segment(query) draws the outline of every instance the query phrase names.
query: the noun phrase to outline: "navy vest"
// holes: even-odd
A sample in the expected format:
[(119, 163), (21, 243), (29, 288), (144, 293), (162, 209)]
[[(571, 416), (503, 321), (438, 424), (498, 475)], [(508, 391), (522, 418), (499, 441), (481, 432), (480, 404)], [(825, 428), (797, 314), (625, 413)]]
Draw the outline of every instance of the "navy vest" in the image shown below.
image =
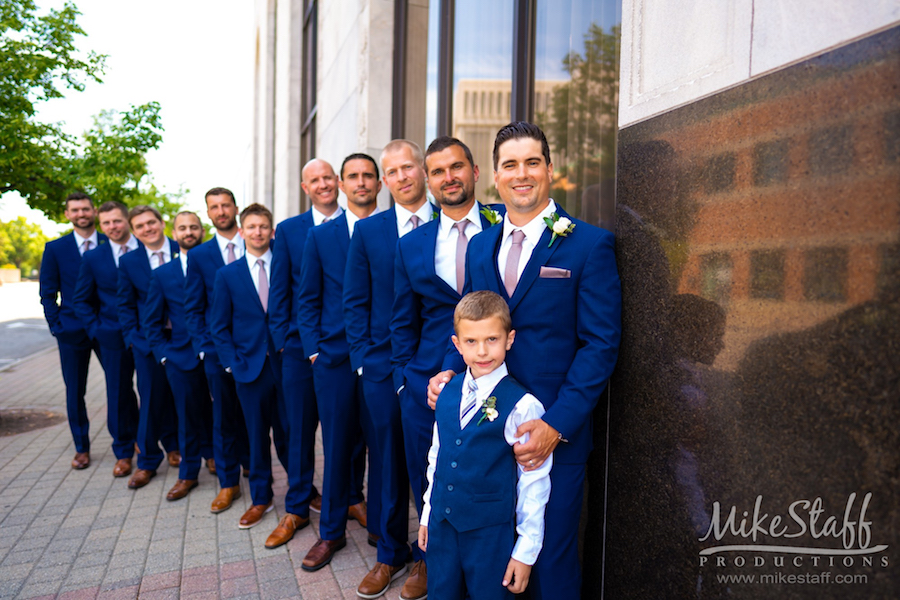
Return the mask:
[(503, 378), (489, 395), (496, 398), (496, 409), (500, 415), (493, 421), (484, 420), (478, 425), (483, 413), (479, 410), (463, 430), (459, 428), (459, 409), (464, 373), (453, 378), (442, 391), (445, 401), (438, 401), (435, 415), (438, 425), (440, 446), (431, 497), (431, 519), (439, 522), (445, 518), (458, 531), (463, 532), (507, 522), (515, 523), (517, 469), (513, 451), (504, 436), (505, 422), (517, 403), (527, 392), (516, 380), (509, 376)]

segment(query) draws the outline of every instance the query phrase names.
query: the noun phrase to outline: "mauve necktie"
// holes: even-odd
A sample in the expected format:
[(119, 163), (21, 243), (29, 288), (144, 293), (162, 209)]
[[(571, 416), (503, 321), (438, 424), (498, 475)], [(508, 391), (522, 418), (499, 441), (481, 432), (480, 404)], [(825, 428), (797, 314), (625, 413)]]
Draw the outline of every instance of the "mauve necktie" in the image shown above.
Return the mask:
[(92, 244), (91, 240), (85, 240), (82, 245), (82, 251), (81, 253), (82, 255), (86, 252), (91, 249)]
[(165, 263), (165, 256), (163, 252), (162, 251), (158, 251), (153, 253), (153, 255), (157, 257), (158, 261), (157, 268)]
[(512, 233), (512, 245), (509, 252), (505, 269), (505, 288), (509, 298), (512, 298), (518, 281), (518, 265), (522, 250), (522, 243), (524, 239), (524, 233), (520, 230), (514, 230)]
[(411, 229), (414, 230), (419, 227), (422, 221), (421, 220), (417, 215), (412, 215), (409, 220), (411, 224)]
[(236, 260), (235, 249), (235, 245), (233, 242), (229, 242), (226, 246), (227, 253), (226, 264), (230, 264)]
[(259, 268), (258, 277), (258, 289), (259, 297), (263, 308), (267, 313), (267, 306), (269, 289), (269, 285), (266, 276), (265, 263), (262, 259), (258, 259), (256, 263)]
[(465, 232), (466, 225), (468, 224), (468, 218), (454, 224), (459, 233), (457, 242), (456, 253), (456, 267), (457, 289), (458, 293), (462, 294), (465, 278), (465, 260), (468, 241)]
[(120, 247), (119, 257), (125, 254), (130, 250), (127, 246), (124, 245)]

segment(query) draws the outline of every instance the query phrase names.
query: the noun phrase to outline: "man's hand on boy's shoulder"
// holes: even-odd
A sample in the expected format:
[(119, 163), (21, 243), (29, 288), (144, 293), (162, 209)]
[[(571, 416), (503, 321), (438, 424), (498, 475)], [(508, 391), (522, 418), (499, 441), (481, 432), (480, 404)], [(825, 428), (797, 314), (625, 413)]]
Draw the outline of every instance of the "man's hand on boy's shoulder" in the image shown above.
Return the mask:
[(511, 558), (507, 567), (502, 584), (512, 593), (517, 594), (524, 592), (528, 584), (532, 567), (521, 562)]
[(427, 397), (428, 404), (432, 410), (435, 410), (437, 399), (445, 384), (449, 382), (456, 374), (453, 370), (445, 370), (432, 377), (429, 381), (427, 393), (428, 399)]
[(527, 471), (531, 471), (540, 467), (553, 452), (560, 440), (559, 432), (554, 428), (541, 419), (534, 419), (521, 423), (516, 432), (516, 437), (521, 437), (528, 433), (530, 439), (524, 444), (516, 443), (513, 448), (517, 462)]

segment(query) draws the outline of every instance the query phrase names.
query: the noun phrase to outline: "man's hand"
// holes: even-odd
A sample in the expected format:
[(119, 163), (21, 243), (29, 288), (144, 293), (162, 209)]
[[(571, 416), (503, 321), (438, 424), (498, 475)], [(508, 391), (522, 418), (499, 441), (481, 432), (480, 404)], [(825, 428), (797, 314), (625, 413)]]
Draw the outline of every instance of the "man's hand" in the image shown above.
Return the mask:
[(428, 400), (428, 405), (434, 410), (436, 406), (437, 399), (445, 384), (449, 382), (452, 377), (457, 374), (451, 370), (445, 370), (430, 378), (427, 392)]
[(559, 442), (559, 432), (541, 419), (534, 419), (521, 424), (516, 431), (516, 437), (520, 437), (528, 433), (530, 438), (526, 444), (515, 443), (513, 450), (517, 461), (527, 472), (539, 468), (552, 453)]
[(528, 584), (532, 567), (511, 558), (507, 567), (502, 584), (505, 587), (507, 587), (509, 592), (516, 594), (524, 592)]
[(428, 527), (420, 524), (418, 532), (418, 544), (420, 548), (423, 552), (427, 551), (428, 535)]

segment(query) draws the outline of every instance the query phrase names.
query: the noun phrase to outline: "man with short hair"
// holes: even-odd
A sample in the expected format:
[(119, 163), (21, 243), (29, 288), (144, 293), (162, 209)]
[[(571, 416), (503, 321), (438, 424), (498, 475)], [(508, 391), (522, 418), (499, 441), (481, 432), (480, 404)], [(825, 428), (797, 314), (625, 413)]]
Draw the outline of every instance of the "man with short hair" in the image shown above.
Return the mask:
[(352, 368), (360, 374), (365, 407), (372, 422), (374, 439), (370, 439), (369, 471), (380, 468), (382, 482), (381, 537), (377, 544), (377, 562), (358, 587), (357, 594), (363, 598), (377, 598), (385, 592), (392, 581), (406, 573), (406, 560), (409, 554), (408, 533), (409, 479), (406, 466), (400, 408), (391, 377), (390, 320), (394, 294), (393, 265), (397, 240), (431, 220), (435, 209), (426, 199), (425, 173), (421, 148), (409, 140), (395, 140), (386, 145), (381, 155), (383, 179), (394, 200), (393, 208), (359, 222), (350, 243), (344, 280), (344, 314)]
[[(210, 332), (223, 368), (233, 375), (239, 400), (246, 422), (250, 451), (250, 485), (252, 504), (240, 519), (238, 526), (242, 530), (256, 526), (273, 507), (273, 502), (270, 430), (287, 421), (276, 353), (268, 327), (267, 316), (272, 258), (271, 246), (273, 227), (271, 211), (259, 204), (251, 204), (240, 213), (240, 229), (246, 252), (244, 258), (225, 266), (217, 272), (210, 316)], [(284, 466), (289, 472), (290, 464), (288, 460)]]
[[(184, 303), (184, 286), (188, 252), (202, 242), (204, 231), (201, 221), (195, 213), (184, 211), (176, 215), (172, 230), (179, 249), (170, 261), (153, 270), (146, 296), (145, 309), (142, 313), (142, 327), (155, 358), (164, 369), (171, 388), (178, 417), (178, 437), (181, 456), (178, 479), (166, 496), (168, 501), (183, 499), (197, 484), (203, 456), (212, 461), (212, 405), (207, 382), (201, 362), (193, 349), (185, 320)], [(211, 468), (215, 462), (208, 462)]]
[[(621, 292), (614, 252), (614, 234), (572, 218), (549, 197), (554, 175), (548, 143), (541, 129), (528, 122), (514, 122), (502, 128), (496, 136), (493, 155), (495, 185), (508, 210), (502, 227), (493, 227), (473, 239), (468, 247), (465, 292), (488, 289), (507, 299), (517, 332), (516, 343), (507, 355), (509, 370), (547, 409), (543, 417), (520, 424), (515, 436), (529, 435), (529, 441), (514, 448), (517, 460), (527, 472), (539, 468), (553, 453), (552, 492), (546, 512), (546, 534), (543, 548), (531, 576), (531, 595), (536, 598), (578, 598), (582, 590), (578, 550), (578, 528), (582, 502), (586, 460), (592, 446), (591, 416), (615, 364), (621, 329)], [(440, 386), (451, 373), (463, 371), (462, 361), (448, 354), (445, 369), (429, 382), (429, 401), (436, 399)]]
[(158, 210), (146, 205), (138, 205), (129, 211), (129, 224), (142, 246), (143, 252), (136, 252), (125, 255), (119, 260), (118, 293), (117, 303), (119, 318), (126, 346), (132, 350), (137, 374), (140, 411), (137, 440), (138, 448), (137, 469), (127, 484), (130, 489), (138, 489), (147, 485), (156, 474), (157, 469), (163, 458), (158, 442), (162, 440), (170, 466), (177, 467), (180, 461), (177, 439), (177, 416), (172, 395), (164, 369), (154, 358), (144, 331), (141, 326), (141, 315), (145, 311), (146, 297), (152, 271), (170, 261), (177, 253), (177, 244), (165, 236), (162, 217)]
[(249, 454), (246, 429), (232, 375), (226, 372), (221, 364), (209, 331), (209, 324), (216, 273), (221, 268), (243, 257), (244, 243), (240, 236), (236, 219), (237, 208), (233, 193), (226, 188), (214, 187), (205, 194), (207, 214), (215, 229), (213, 238), (193, 249), (188, 256), (184, 298), (185, 318), (195, 353), (202, 362), (213, 401), (213, 450), (217, 475), (221, 489), (211, 505), (211, 513), (226, 511), (241, 494), (240, 487), (241, 466), (249, 466)]
[(72, 232), (46, 244), (42, 257), (39, 280), (41, 302), (50, 331), (57, 340), (63, 377), (66, 388), (66, 405), (68, 420), (73, 437), (76, 453), (71, 463), (72, 469), (86, 469), (90, 464), (89, 422), (84, 399), (86, 389), (91, 350), (100, 358), (100, 347), (97, 341), (89, 338), (84, 327), (75, 314), (72, 303), (83, 253), (107, 241), (106, 236), (97, 232), (95, 226), (97, 212), (89, 195), (79, 192), (73, 192), (66, 197), (64, 214), (74, 228)]
[(364, 501), (352, 506), (354, 462), (369, 422), (361, 402), (358, 376), (351, 366), (348, 344), (344, 325), (343, 302), (344, 277), (350, 240), (358, 223), (376, 211), (377, 194), (381, 187), (377, 165), (372, 157), (357, 152), (347, 157), (342, 164), (339, 188), (347, 197), (348, 210), (335, 219), (309, 230), (304, 250), (298, 307), (298, 327), (305, 354), (312, 363), (318, 410), (321, 423), (325, 458), (319, 540), (308, 552), (301, 565), (304, 570), (315, 571), (327, 565), (335, 553), (346, 545), (345, 530), (348, 517), (358, 519), (373, 536), (380, 535), (380, 471), (370, 467), (368, 482), (368, 510)]
[(125, 343), (118, 315), (117, 301), (118, 283), (118, 264), (121, 257), (141, 246), (129, 230), (126, 205), (115, 201), (109, 201), (98, 207), (99, 223), (108, 240), (83, 254), (73, 301), (75, 313), (83, 324), (90, 338), (98, 342), (101, 349), (100, 358), (105, 373), (107, 397), (107, 424), (112, 440), (112, 447), (117, 460), (113, 470), (114, 477), (125, 477), (131, 473), (139, 416), (136, 396), (133, 388), (134, 362), (132, 353)]
[[(453, 315), (464, 281), (465, 254), (469, 238), (492, 226), (504, 211), (502, 206), (481, 204), (476, 201), (474, 191), (479, 172), (468, 147), (456, 138), (443, 136), (434, 140), (427, 149), (424, 160), (428, 186), (441, 208), (440, 216), (399, 241), (396, 252), (391, 331), (393, 386), (399, 396), (408, 471), (417, 509), (421, 515), (423, 495), (427, 487), (426, 470), (434, 423), (434, 412), (427, 404), (426, 389), (428, 378), (441, 368), (453, 330)], [(427, 592), (427, 571), (424, 552), (415, 544), (413, 550), (415, 562), (410, 578), (400, 596), (405, 599), (422, 598)]]

